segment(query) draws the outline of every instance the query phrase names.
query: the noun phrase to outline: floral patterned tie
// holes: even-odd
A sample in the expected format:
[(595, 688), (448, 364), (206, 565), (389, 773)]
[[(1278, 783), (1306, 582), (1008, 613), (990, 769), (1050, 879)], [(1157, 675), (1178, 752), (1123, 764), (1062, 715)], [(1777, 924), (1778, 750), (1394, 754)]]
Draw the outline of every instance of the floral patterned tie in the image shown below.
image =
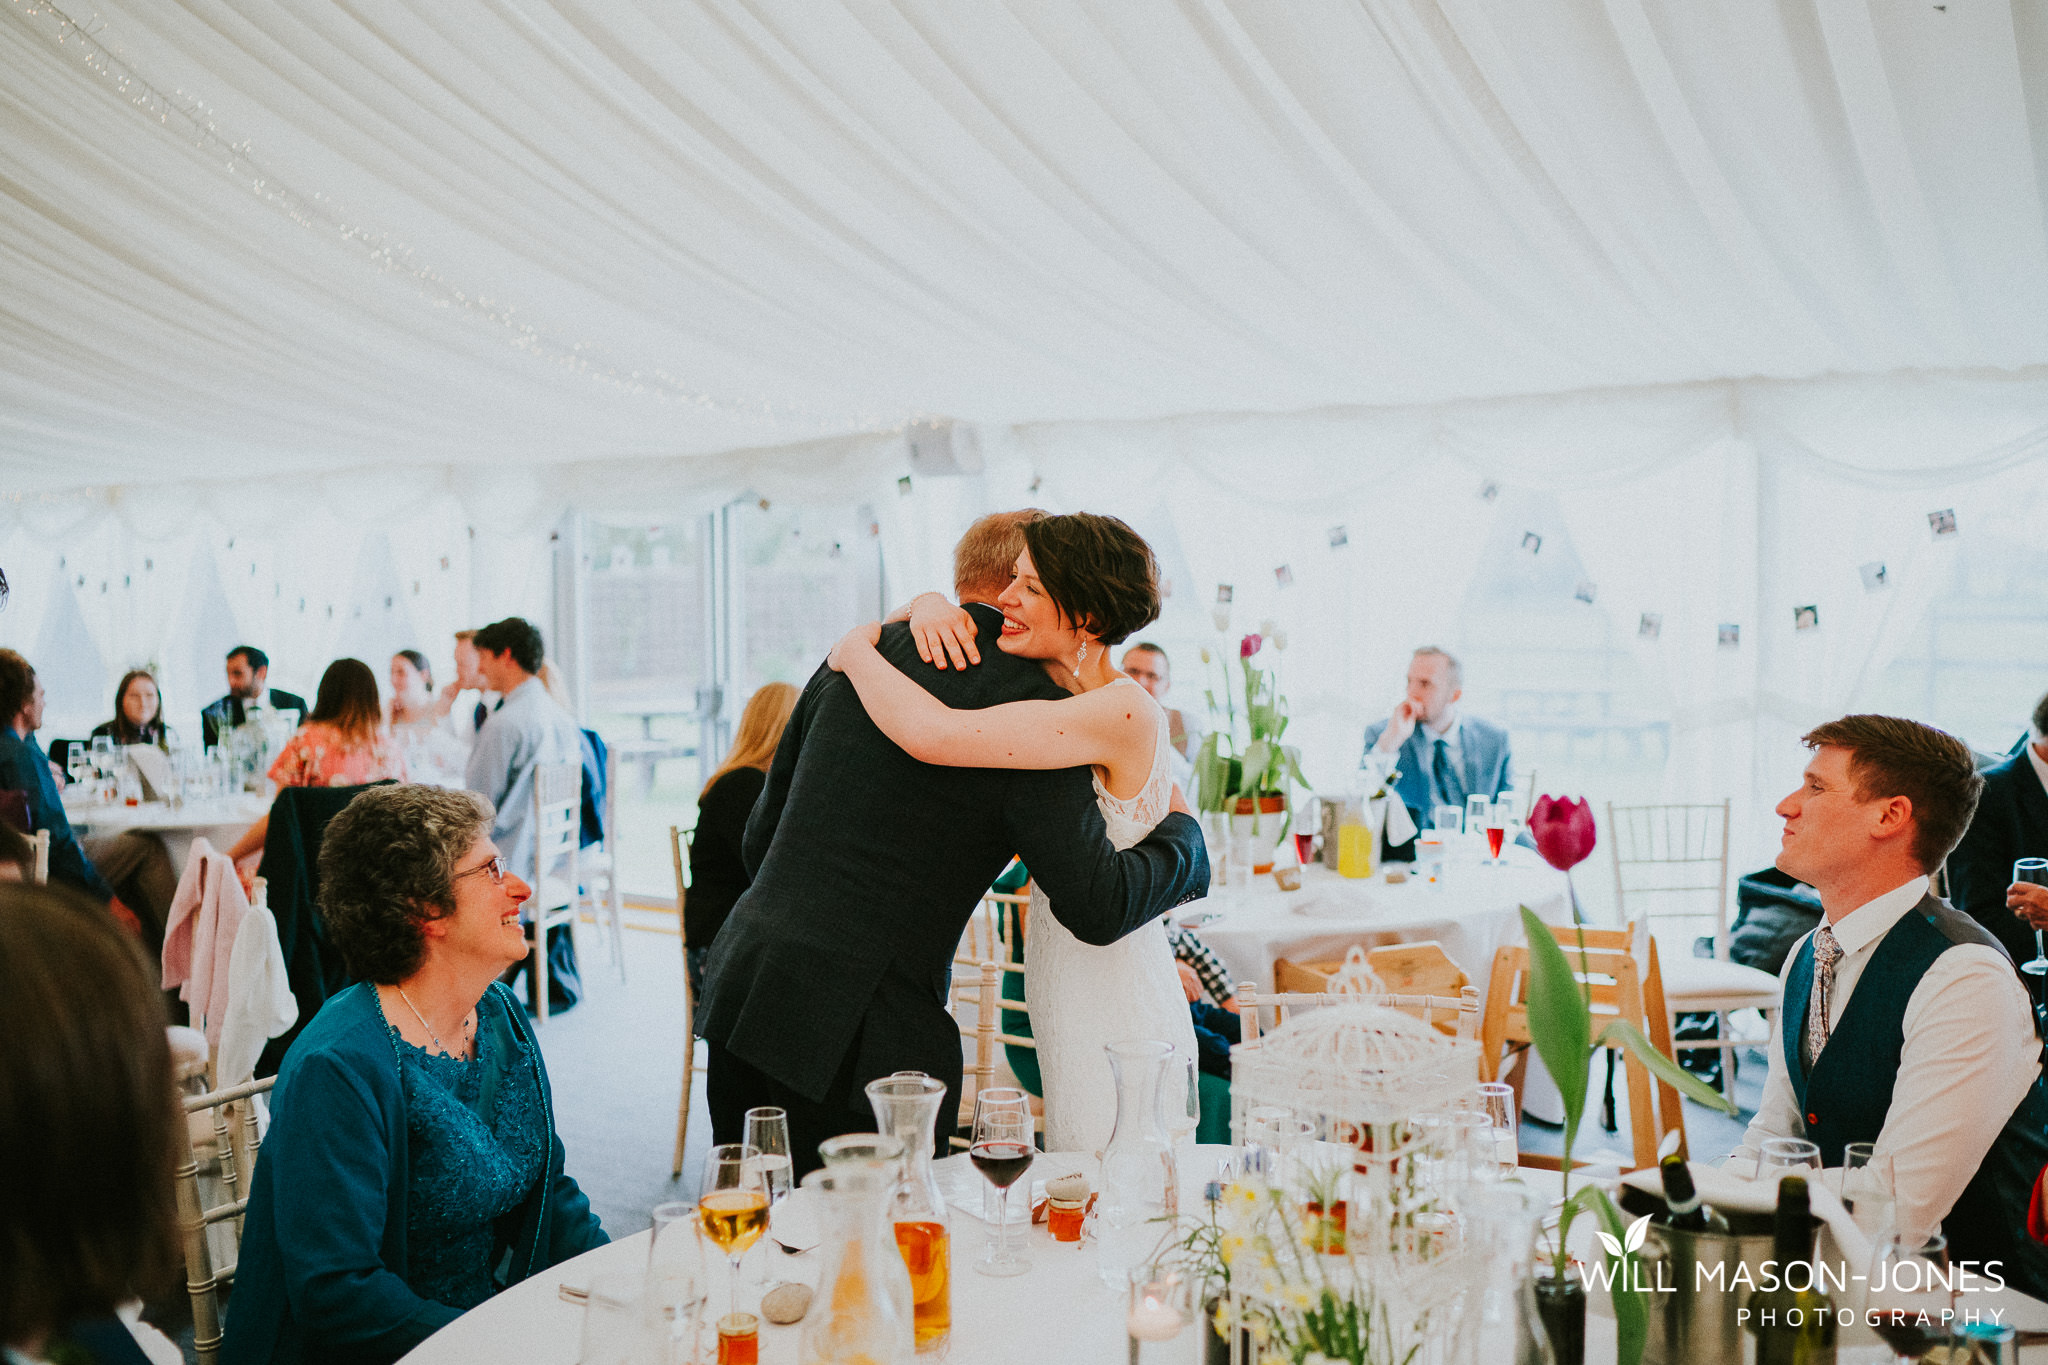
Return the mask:
[(1806, 1023), (1806, 1063), (1810, 1068), (1825, 1046), (1830, 1033), (1829, 1016), (1835, 968), (1844, 952), (1827, 924), (1823, 923), (1816, 931), (1814, 937), (1814, 977)]

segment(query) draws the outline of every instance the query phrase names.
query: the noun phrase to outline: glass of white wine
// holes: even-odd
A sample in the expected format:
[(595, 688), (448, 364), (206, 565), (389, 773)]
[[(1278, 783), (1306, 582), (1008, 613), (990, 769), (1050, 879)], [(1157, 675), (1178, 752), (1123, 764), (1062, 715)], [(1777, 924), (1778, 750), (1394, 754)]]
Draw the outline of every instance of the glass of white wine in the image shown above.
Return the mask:
[(737, 1316), (741, 1258), (764, 1234), (768, 1223), (769, 1197), (765, 1174), (759, 1163), (760, 1150), (743, 1143), (715, 1145), (707, 1155), (698, 1206), (700, 1223), (706, 1236), (725, 1253), (730, 1266), (731, 1312)]
[(790, 1155), (787, 1111), (778, 1107), (758, 1107), (746, 1111), (743, 1141), (758, 1152), (757, 1163), (763, 1174), (772, 1208), (791, 1192), (793, 1167)]
[(1518, 1140), (1518, 1112), (1512, 1084), (1490, 1081), (1477, 1086), (1478, 1102), (1491, 1130), (1494, 1158), (1500, 1178), (1511, 1178), (1516, 1174), (1519, 1163)]

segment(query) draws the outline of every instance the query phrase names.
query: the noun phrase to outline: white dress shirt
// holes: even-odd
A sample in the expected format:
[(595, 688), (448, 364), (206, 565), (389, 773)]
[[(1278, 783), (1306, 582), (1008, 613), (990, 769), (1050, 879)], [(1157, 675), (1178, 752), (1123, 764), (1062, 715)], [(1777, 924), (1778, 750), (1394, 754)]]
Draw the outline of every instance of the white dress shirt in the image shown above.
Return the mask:
[[(1943, 951), (1914, 987), (1903, 1017), (1904, 1044), (1889, 1107), (1875, 1146), (1893, 1158), (1899, 1230), (1917, 1238), (1933, 1233), (1977, 1171), (1988, 1151), (2040, 1072), (2041, 1046), (2035, 1035), (2030, 1003), (2010, 961), (1998, 947), (1962, 944)], [(1831, 925), (1842, 951), (1829, 1000), (1829, 1029), (1836, 1028), (1880, 940), (1925, 896), (1930, 880), (1923, 875), (1866, 903)], [(1753, 1163), (1767, 1138), (1806, 1136), (1801, 1109), (1784, 1064), (1781, 1031), (1805, 1029), (1806, 1017), (1790, 1018), (1783, 1006), (1784, 977), (1781, 973), (1780, 1007), (1769, 1045), (1769, 1068), (1761, 1103), (1730, 1163)], [(1786, 961), (1786, 975), (1807, 943), (1802, 938)]]
[(2025, 747), (2025, 752), (2045, 791), (2048, 791), (2048, 759), (2044, 759), (2040, 751), (2040, 746), (2030, 741)]

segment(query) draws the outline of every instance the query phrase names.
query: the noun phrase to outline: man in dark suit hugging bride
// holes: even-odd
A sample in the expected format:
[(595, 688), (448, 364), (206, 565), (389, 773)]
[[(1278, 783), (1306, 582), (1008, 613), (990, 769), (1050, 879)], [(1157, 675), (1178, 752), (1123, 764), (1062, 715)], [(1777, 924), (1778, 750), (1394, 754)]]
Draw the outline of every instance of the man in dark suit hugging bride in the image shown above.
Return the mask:
[[(1143, 960), (1165, 910), (1207, 893), (1209, 870), (1199, 829), (1177, 793), (1155, 792), (1142, 723), (1157, 709), (1138, 687), (1108, 687), (1107, 648), (1157, 615), (1156, 571), (1143, 541), (1114, 519), (1021, 512), (983, 517), (955, 548), (956, 608), (940, 599), (920, 600), (915, 619), (855, 632), (811, 680), (797, 703), (748, 826), (743, 854), (755, 876), (711, 948), (701, 1027), (710, 1047), (709, 1101), (716, 1142), (740, 1141), (746, 1108), (774, 1104), (789, 1110), (796, 1173), (815, 1168), (821, 1139), (874, 1126), (863, 1086), (896, 1070), (917, 1069), (945, 1081), (957, 1106), (962, 1065), (959, 1037), (945, 1006), (952, 954), (982, 895), (1013, 854), (1025, 859), (1040, 894), (1038, 926), (1051, 920), (1082, 951), (1132, 938)], [(1082, 1000), (1055, 980), (1033, 976), (1035, 1015), (1051, 1023)], [(1113, 1108), (1108, 1067), (1097, 1050), (1085, 1084)], [(1189, 1026), (1169, 953), (1161, 964), (1182, 1032)], [(1092, 1019), (1073, 1041), (1101, 1028), (1152, 1023), (1143, 1012), (1137, 1020)], [(1116, 1034), (1179, 1040), (1165, 1015), (1150, 1032)], [(1075, 1098), (1076, 1119), (1100, 1112), (1094, 1096)], [(1048, 1083), (1048, 1125), (1058, 1122), (1059, 1095)], [(1121, 816), (1116, 844), (1105, 821), (1105, 808)], [(975, 730), (999, 732), (995, 750)], [(911, 740), (915, 758), (888, 735)], [(1149, 831), (1132, 840), (1141, 813)]]

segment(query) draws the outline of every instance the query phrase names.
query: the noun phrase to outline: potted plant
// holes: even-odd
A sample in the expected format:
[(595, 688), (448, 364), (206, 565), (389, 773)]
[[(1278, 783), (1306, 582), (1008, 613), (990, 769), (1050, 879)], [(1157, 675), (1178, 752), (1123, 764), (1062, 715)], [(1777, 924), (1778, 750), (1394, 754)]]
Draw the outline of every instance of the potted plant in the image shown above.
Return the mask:
[[(1299, 750), (1282, 742), (1288, 724), (1287, 701), (1278, 688), (1277, 667), (1259, 668), (1254, 661), (1269, 644), (1276, 655), (1287, 647), (1285, 634), (1266, 622), (1262, 631), (1244, 635), (1238, 643), (1238, 659), (1242, 675), (1244, 729), (1239, 731), (1237, 698), (1227, 666), (1221, 670), (1223, 702), (1219, 709), (1214, 686), (1205, 693), (1213, 726), (1194, 758), (1197, 809), (1229, 813), (1233, 832), (1251, 836), (1253, 872), (1262, 874), (1271, 870), (1274, 849), (1292, 823), (1291, 794), (1295, 782), (1307, 785), (1299, 770)], [(1213, 661), (1210, 652), (1203, 650), (1204, 664)]]

